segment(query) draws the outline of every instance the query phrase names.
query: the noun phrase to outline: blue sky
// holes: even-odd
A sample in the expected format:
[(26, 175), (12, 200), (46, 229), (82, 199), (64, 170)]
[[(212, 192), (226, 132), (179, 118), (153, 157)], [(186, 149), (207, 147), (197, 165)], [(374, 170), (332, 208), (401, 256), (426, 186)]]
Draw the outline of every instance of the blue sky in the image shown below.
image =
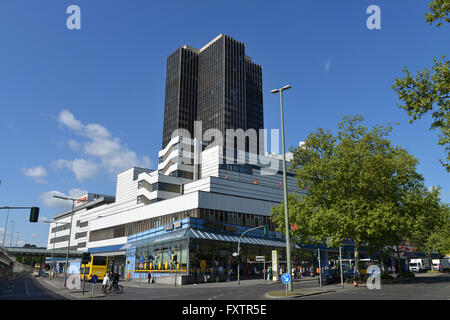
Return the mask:
[[(48, 219), (71, 205), (48, 200), (51, 191), (74, 196), (81, 190), (105, 194), (115, 194), (115, 173), (129, 163), (155, 168), (157, 153), (161, 146), (163, 116), (166, 57), (184, 43), (199, 49), (220, 33), (224, 33), (246, 44), (246, 54), (263, 67), (264, 115), (266, 128), (280, 128), (279, 99), (269, 91), (291, 83), (292, 88), (284, 95), (286, 139), (287, 145), (295, 145), (318, 127), (335, 130), (342, 116), (360, 113), (365, 117), (367, 126), (399, 122), (390, 137), (394, 144), (401, 145), (420, 160), (419, 170), (425, 177), (427, 186), (438, 185), (443, 188), (442, 200), (450, 202), (450, 178), (437, 159), (447, 157), (443, 147), (437, 146), (438, 132), (429, 131), (430, 116), (410, 126), (406, 113), (396, 106), (397, 98), (390, 87), (394, 78), (402, 76), (401, 68), (407, 65), (412, 72), (431, 66), (433, 57), (450, 54), (449, 28), (430, 26), (423, 20), (429, 1), (332, 0), (310, 1), (189, 1), (47, 0), (43, 1), (1, 0), (0, 5), (0, 181), (0, 206), (40, 206), (40, 217)], [(48, 225), (28, 223), (28, 210), (11, 211), (9, 220), (15, 220), (13, 244), (19, 231), (19, 243), (46, 244)], [(373, 3), (381, 8), (381, 30), (368, 30), (366, 8)], [(75, 4), (81, 8), (81, 30), (67, 30), (67, 6)], [(0, 213), (0, 231), (5, 227), (6, 213), (3, 209)], [(9, 223), (5, 244), (9, 245), (12, 224)]]

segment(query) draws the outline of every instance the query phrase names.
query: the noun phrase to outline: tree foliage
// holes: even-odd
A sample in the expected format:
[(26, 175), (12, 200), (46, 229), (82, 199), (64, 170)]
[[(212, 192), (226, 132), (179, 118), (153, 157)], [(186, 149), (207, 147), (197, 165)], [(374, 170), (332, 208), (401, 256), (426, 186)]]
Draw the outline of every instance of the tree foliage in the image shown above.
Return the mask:
[(429, 251), (433, 251), (438, 252), (444, 255), (450, 255), (450, 207), (447, 203), (447, 205), (443, 207), (443, 212), (444, 211), (442, 224), (438, 228), (427, 240), (425, 246)]
[[(410, 123), (420, 118), (429, 111), (432, 111), (433, 122), (430, 128), (431, 130), (439, 128), (440, 132), (438, 144), (444, 146), (447, 153), (446, 163), (440, 159), (440, 161), (450, 173), (450, 104), (449, 100), (450, 80), (449, 62), (444, 55), (441, 61), (434, 58), (433, 74), (430, 76), (430, 70), (426, 68), (422, 71), (418, 71), (414, 79), (406, 67), (401, 70), (405, 73), (404, 79), (396, 79), (392, 87), (399, 97), (404, 102), (398, 106), (407, 111), (408, 115), (412, 117)], [(442, 20), (450, 22), (448, 16), (450, 9), (450, 0), (434, 0), (429, 5), (431, 12), (425, 13), (425, 19), (431, 26), (435, 21), (437, 27), (443, 26)]]
[(429, 5), (429, 7), (432, 12), (430, 13), (426, 12), (425, 17), (426, 21), (431, 25), (435, 22), (438, 27), (442, 26), (442, 20), (445, 20), (446, 22), (450, 22), (450, 20), (448, 16), (450, 9), (450, 0), (433, 0)]
[[(336, 135), (320, 128), (314, 133), (310, 134), (303, 145), (293, 149), (294, 155), (291, 169), (295, 170), (299, 189), (309, 188), (307, 194), (290, 194), (289, 199), (289, 222), (298, 224), (298, 231), (292, 231), (292, 236), (302, 242), (311, 243), (327, 243), (331, 246), (341, 246), (347, 239), (351, 239), (357, 246), (369, 243), (380, 248), (389, 245), (398, 245), (404, 238), (424, 239), (434, 231), (441, 220), (441, 208), (438, 197), (439, 189), (428, 190), (425, 186), (423, 177), (416, 171), (418, 160), (404, 149), (393, 145), (386, 137), (392, 130), (392, 126), (375, 126), (371, 130), (361, 125), (362, 116), (344, 117)], [(284, 206), (282, 204), (272, 208), (272, 220), (280, 226), (279, 231), (283, 232), (284, 220)]]
[(450, 62), (443, 56), (441, 62), (434, 58), (433, 74), (427, 69), (418, 72), (413, 78), (406, 67), (401, 70), (405, 73), (404, 79), (396, 79), (392, 87), (399, 97), (404, 102), (398, 106), (407, 111), (408, 115), (412, 117), (410, 123), (420, 118), (429, 111), (432, 111), (432, 116), (433, 120), (430, 129), (440, 129), (439, 140), (438, 144), (443, 145), (448, 152), (446, 164), (441, 159), (441, 162), (450, 173), (450, 102), (449, 98), (450, 86)]

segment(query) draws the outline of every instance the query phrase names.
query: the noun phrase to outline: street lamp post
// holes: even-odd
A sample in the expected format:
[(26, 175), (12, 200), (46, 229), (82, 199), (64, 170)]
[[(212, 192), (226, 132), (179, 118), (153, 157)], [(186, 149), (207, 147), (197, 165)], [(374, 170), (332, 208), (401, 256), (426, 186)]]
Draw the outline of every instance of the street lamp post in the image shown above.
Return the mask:
[(15, 247), (17, 247), (19, 235), (19, 232), (16, 232), (16, 243)]
[(240, 242), (243, 235), (248, 232), (252, 230), (259, 229), (259, 228), (263, 228), (266, 226), (262, 225), (264, 226), (260, 226), (249, 229), (242, 233), (239, 239), (238, 244), (238, 250), (237, 254), (238, 260), (238, 285), (240, 285)]
[(13, 221), (9, 222), (13, 224), (11, 235), (10, 244), (10, 248), (12, 245), (12, 243), (14, 231), (15, 221)]
[[(52, 252), (52, 261), (51, 268), (53, 271), (54, 254), (56, 240), (56, 236), (57, 226), (59, 224), (63, 224), (63, 222), (59, 222), (53, 221), (55, 222), (47, 221), (43, 221), (41, 222), (48, 223), (49, 223), (51, 228), (51, 223), (55, 223), (56, 227), (54, 229), (53, 245)], [(55, 269), (55, 275), (56, 273), (56, 267)]]
[(8, 224), (9, 213), (9, 209), (8, 207), (7, 215), (6, 219), (5, 228), (3, 235), (2, 247), (4, 247), (5, 238)]
[(64, 200), (72, 200), (72, 207), (71, 214), (70, 227), (69, 234), (68, 245), (67, 249), (65, 266), (64, 278), (64, 287), (66, 287), (67, 276), (68, 262), (68, 258), (70, 247), (71, 234), (73, 219), (74, 208), (74, 204), (77, 199), (70, 198), (53, 195), (53, 197), (58, 198)]
[[(290, 273), (291, 271), (291, 261), (290, 246), (289, 225), (288, 202), (287, 183), (286, 166), (285, 145), (284, 128), (283, 105), (283, 101), (282, 97), (283, 91), (291, 88), (290, 84), (279, 89), (275, 89), (270, 92), (273, 93), (280, 93), (280, 99), (281, 121), (282, 140), (283, 166), (283, 178), (284, 200), (285, 218), (286, 240), (286, 246), (287, 268), (287, 272)], [(288, 284), (288, 291), (292, 291), (292, 283), (291, 280)]]

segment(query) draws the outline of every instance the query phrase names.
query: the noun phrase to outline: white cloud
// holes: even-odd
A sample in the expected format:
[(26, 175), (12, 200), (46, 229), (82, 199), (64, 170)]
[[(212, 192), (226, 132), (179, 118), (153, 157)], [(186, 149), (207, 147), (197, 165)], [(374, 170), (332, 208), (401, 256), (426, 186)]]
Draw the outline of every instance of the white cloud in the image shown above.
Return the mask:
[(69, 169), (74, 173), (77, 180), (80, 181), (90, 178), (94, 177), (98, 171), (98, 167), (96, 163), (92, 161), (83, 159), (75, 159), (71, 161), (63, 159), (59, 159), (53, 162), (54, 166), (59, 169), (65, 168)]
[(334, 57), (331, 57), (326, 61), (325, 66), (325, 72), (328, 72), (330, 70), (331, 66), (331, 62), (333, 58)]
[(73, 151), (79, 151), (80, 149), (80, 144), (77, 142), (73, 140), (70, 140), (68, 143), (70, 147)]
[(73, 114), (66, 110), (62, 110), (59, 114), (58, 117), (58, 121), (62, 124), (74, 130), (82, 130), (83, 126), (80, 121), (77, 120), (73, 115)]
[(71, 201), (60, 199), (53, 197), (55, 195), (63, 197), (76, 198), (77, 198), (89, 192), (84, 190), (76, 188), (70, 189), (67, 195), (59, 191), (55, 190), (50, 191), (42, 193), (41, 196), (41, 200), (46, 207), (69, 208), (71, 208), (72, 204), (72, 201)]
[[(134, 166), (143, 167), (150, 167), (151, 163), (149, 157), (145, 156), (140, 157), (133, 151), (129, 149), (126, 145), (122, 143), (120, 139), (111, 135), (108, 129), (99, 124), (91, 123), (85, 125), (75, 118), (73, 114), (67, 110), (64, 110), (59, 113), (58, 120), (60, 123), (75, 131), (76, 134), (87, 139), (83, 146), (82, 150), (85, 155), (99, 161), (99, 164), (111, 173), (116, 174), (124, 170)], [(61, 166), (70, 167), (75, 173), (75, 161), (70, 161), (61, 159), (56, 162)], [(72, 142), (69, 141), (69, 146), (75, 151), (81, 150), (80, 143), (71, 140)], [(84, 168), (84, 170), (90, 169), (93, 175), (95, 162), (90, 159), (89, 168)], [(79, 172), (79, 176), (88, 176), (86, 174)], [(80, 160), (88, 161), (83, 159), (75, 159)]]
[(40, 166), (37, 166), (26, 169), (24, 169), (24, 175), (31, 178), (36, 182), (41, 183), (46, 183), (46, 181), (41, 178), (45, 177), (47, 174), (46, 170), (44, 167)]

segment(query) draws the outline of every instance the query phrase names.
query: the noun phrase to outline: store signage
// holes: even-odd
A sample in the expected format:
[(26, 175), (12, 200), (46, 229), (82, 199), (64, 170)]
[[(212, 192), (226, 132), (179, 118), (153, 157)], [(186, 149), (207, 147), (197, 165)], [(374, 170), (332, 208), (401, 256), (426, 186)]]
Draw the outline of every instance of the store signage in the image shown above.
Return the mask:
[(265, 257), (263, 256), (256, 256), (256, 261), (261, 262), (263, 262)]
[(277, 250), (272, 250), (272, 265), (273, 277), (273, 281), (277, 281), (278, 279), (278, 254)]
[(174, 224), (170, 224), (165, 226), (165, 231), (169, 231), (174, 229)]

